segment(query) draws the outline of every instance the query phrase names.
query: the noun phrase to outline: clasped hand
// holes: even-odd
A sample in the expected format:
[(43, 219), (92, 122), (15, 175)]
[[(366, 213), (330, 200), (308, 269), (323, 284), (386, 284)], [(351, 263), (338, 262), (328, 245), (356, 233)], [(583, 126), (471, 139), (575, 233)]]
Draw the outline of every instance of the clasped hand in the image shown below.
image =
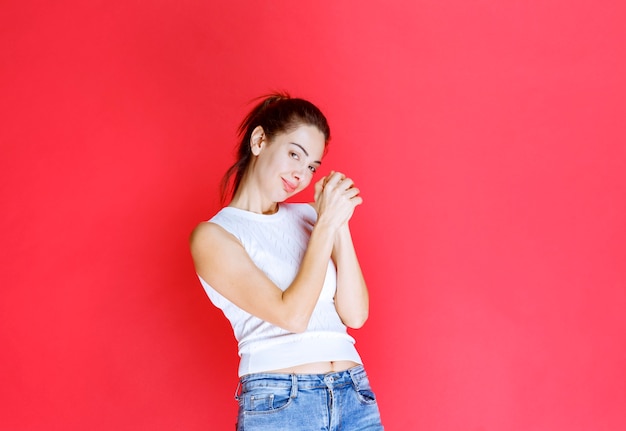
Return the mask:
[(352, 216), (356, 206), (361, 204), (363, 200), (360, 196), (360, 190), (354, 186), (354, 182), (341, 173), (332, 171), (325, 177), (319, 180), (315, 185), (315, 205), (318, 215), (318, 221), (321, 220), (333, 227), (338, 228), (347, 223)]

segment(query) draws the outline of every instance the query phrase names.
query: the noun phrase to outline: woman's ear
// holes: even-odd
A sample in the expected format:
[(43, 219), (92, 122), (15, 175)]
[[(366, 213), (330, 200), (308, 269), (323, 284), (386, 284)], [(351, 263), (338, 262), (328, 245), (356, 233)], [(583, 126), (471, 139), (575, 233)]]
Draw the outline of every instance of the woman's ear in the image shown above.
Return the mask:
[(266, 142), (266, 137), (263, 129), (261, 126), (257, 126), (252, 132), (250, 140), (250, 145), (251, 151), (253, 155), (258, 156), (260, 153)]

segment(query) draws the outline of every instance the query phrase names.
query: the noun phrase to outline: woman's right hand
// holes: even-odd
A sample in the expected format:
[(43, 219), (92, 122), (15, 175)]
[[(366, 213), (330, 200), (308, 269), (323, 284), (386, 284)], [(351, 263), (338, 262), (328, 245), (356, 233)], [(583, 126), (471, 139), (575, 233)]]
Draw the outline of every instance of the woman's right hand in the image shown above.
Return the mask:
[(339, 172), (332, 172), (325, 177), (319, 180), (315, 185), (315, 205), (318, 215), (318, 223), (324, 223), (333, 228), (337, 229), (348, 222), (352, 216), (356, 206), (361, 204), (363, 200), (360, 196), (360, 190), (354, 186), (354, 182), (343, 174)]

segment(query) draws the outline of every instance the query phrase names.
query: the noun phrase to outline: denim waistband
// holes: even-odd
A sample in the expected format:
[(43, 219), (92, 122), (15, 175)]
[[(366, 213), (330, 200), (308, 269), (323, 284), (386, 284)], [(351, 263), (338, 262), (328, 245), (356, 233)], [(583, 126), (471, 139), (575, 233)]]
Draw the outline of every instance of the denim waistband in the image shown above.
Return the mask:
[(291, 374), (269, 373), (259, 373), (249, 374), (241, 377), (234, 395), (236, 399), (240, 393), (249, 391), (255, 388), (264, 387), (302, 389), (329, 388), (337, 388), (346, 385), (354, 385), (358, 387), (358, 383), (366, 376), (365, 369), (361, 364), (344, 371), (334, 372), (323, 374)]

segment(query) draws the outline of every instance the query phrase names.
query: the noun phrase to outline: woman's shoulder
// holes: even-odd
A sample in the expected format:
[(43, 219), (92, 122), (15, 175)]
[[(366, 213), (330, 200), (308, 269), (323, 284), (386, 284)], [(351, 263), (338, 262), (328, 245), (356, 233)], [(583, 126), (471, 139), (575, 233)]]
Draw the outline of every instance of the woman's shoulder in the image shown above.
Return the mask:
[(210, 221), (203, 221), (196, 226), (191, 233), (189, 240), (190, 247), (193, 255), (195, 255), (197, 251), (205, 250), (209, 247), (213, 247), (217, 245), (236, 240), (232, 235), (219, 225)]
[(313, 203), (286, 203), (281, 205), (289, 212), (294, 213), (299, 215), (304, 218), (315, 220), (317, 219), (317, 213)]
[(290, 224), (312, 226), (317, 222), (317, 214), (316, 210), (312, 204), (306, 203), (290, 203), (286, 204), (281, 204), (281, 208), (285, 210), (286, 215), (285, 219), (290, 220)]
[(209, 219), (201, 222), (196, 226), (192, 232), (190, 239), (191, 242), (212, 242), (232, 239), (233, 233), (233, 225), (237, 225), (236, 215), (229, 206), (221, 209)]

